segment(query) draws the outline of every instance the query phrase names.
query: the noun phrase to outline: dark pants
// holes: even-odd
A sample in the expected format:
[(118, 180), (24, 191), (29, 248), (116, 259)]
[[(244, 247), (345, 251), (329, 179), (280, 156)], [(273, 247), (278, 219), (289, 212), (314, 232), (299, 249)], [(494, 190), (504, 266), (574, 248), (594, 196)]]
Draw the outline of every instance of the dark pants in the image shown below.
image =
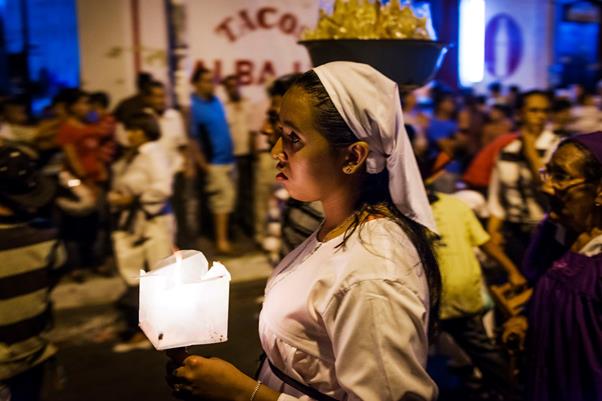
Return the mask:
[(253, 163), (251, 154), (246, 156), (237, 156), (236, 160), (238, 176), (237, 189), (237, 200), (233, 218), (233, 222), (247, 235), (251, 236), (254, 230), (253, 207)]
[(527, 224), (523, 224), (507, 222), (504, 222), (502, 229), (502, 233), (504, 237), (505, 244), (504, 245), (504, 250), (507, 255), (517, 267), (522, 268), (524, 256), (530, 243), (535, 226)]
[(468, 355), (474, 364), (482, 373), (484, 383), (495, 390), (503, 396), (505, 400), (516, 400), (520, 399), (518, 396), (517, 384), (511, 369), (510, 361), (503, 352), (492, 339), (488, 337), (484, 328), (481, 315), (471, 315), (471, 316), (449, 319), (444, 319), (440, 321), (441, 329), (449, 334), (454, 340)]
[(134, 334), (138, 332), (139, 316), (139, 286), (128, 286), (125, 292), (117, 302), (117, 306), (126, 324), (126, 326), (122, 334), (123, 340), (129, 340)]
[(196, 224), (198, 214), (196, 210), (197, 204), (196, 200), (197, 196), (194, 188), (195, 182), (187, 177), (181, 172), (175, 175), (174, 180), (173, 196), (171, 202), (176, 220), (177, 233), (176, 238), (176, 244), (181, 249), (193, 249), (197, 247), (196, 240), (198, 228)]
[(6, 382), (9, 388), (11, 396), (11, 401), (36, 401), (40, 400), (44, 374), (45, 364), (41, 364), (30, 369), (14, 377), (7, 380)]
[(98, 267), (101, 263), (101, 259), (98, 252), (97, 243), (101, 215), (97, 210), (87, 215), (81, 216), (74, 216), (63, 213), (61, 225), (61, 235), (66, 244), (68, 253), (68, 264), (71, 269), (79, 269), (85, 267)]

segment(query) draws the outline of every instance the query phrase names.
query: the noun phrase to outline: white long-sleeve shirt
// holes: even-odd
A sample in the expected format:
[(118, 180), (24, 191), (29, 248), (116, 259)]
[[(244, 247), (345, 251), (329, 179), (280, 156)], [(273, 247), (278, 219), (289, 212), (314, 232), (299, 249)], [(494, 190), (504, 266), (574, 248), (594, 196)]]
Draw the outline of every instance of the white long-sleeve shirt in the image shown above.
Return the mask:
[(119, 160), (113, 166), (113, 175), (112, 190), (127, 195), (139, 197), (143, 210), (150, 214), (154, 214), (160, 211), (172, 195), (172, 185), (173, 175), (169, 161), (167, 157), (165, 149), (156, 141), (144, 143), (138, 150), (138, 154), (129, 163), (125, 160)]
[[(318, 241), (315, 233), (284, 259), (275, 270), (266, 287), (265, 299), (259, 322), (259, 331), (263, 349), (274, 365), (293, 378), (339, 400), (396, 401), (410, 394), (420, 397), (415, 399), (433, 400), (437, 394), (436, 385), (426, 372), (429, 299), (426, 277), (415, 249), (401, 228), (394, 222), (381, 218), (367, 222), (348, 239), (345, 248), (335, 248), (342, 240), (341, 236), (323, 243)], [(259, 376), (265, 385), (283, 393), (278, 401), (305, 400), (311, 399), (279, 380), (265, 363)]]

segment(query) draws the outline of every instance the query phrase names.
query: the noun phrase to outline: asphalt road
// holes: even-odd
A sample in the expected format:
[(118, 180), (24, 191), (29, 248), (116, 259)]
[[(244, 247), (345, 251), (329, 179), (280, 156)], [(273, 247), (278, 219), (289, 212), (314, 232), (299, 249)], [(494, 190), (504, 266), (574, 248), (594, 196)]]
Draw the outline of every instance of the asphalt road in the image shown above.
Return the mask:
[[(166, 357), (164, 353), (153, 350), (138, 350), (119, 354), (111, 351), (115, 342), (114, 335), (120, 325), (117, 312), (111, 304), (98, 306), (61, 310), (56, 314), (56, 323), (55, 336), (59, 346), (58, 361), (58, 369), (51, 369), (47, 372), (44, 401), (159, 401), (172, 400), (169, 389), (164, 380)], [(232, 363), (248, 374), (254, 374), (260, 350), (257, 328), (257, 320), (260, 307), (259, 298), (263, 293), (265, 280), (256, 280), (251, 282), (233, 283), (231, 287), (229, 322), (229, 340), (225, 343), (206, 346), (192, 347), (191, 352), (199, 355), (220, 357)]]

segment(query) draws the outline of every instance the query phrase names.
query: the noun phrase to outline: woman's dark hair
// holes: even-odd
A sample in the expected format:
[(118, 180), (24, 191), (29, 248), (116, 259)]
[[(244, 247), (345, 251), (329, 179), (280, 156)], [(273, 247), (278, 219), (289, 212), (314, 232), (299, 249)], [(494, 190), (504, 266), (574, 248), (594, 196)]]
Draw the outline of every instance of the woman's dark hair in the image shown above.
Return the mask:
[[(378, 174), (371, 174), (361, 191), (354, 222), (347, 230), (339, 247), (344, 247), (347, 240), (366, 220), (363, 216), (383, 215), (383, 205), (386, 209), (386, 217), (398, 224), (406, 234), (418, 253), (425, 271), (429, 287), (430, 307), (429, 332), (434, 335), (437, 326), (441, 288), (441, 278), (434, 250), (435, 235), (423, 226), (401, 213), (393, 203), (388, 187), (389, 178), (387, 169)], [(301, 89), (311, 97), (314, 111), (314, 126), (334, 147), (345, 147), (358, 141), (356, 137), (341, 116), (315, 72), (310, 70), (302, 75), (292, 86)]]
[(549, 92), (547, 91), (542, 90), (538, 89), (534, 89), (520, 94), (521, 95), (517, 98), (516, 105), (516, 110), (520, 110), (525, 106), (527, 99), (531, 97), (538, 96), (546, 98), (547, 100), (551, 102), (551, 97)]
[(194, 71), (192, 75), (190, 80), (191, 84), (194, 84), (200, 80), (203, 76), (203, 75), (211, 73), (211, 71), (206, 68), (202, 66), (198, 66)]
[(80, 99), (89, 97), (88, 93), (78, 88), (72, 88), (64, 90), (61, 94), (63, 102), (64, 102), (66, 110), (71, 113), (71, 109), (75, 103), (77, 103)]
[(501, 104), (496, 104), (492, 106), (491, 109), (495, 109), (499, 111), (501, 113), (507, 118), (511, 118), (512, 116), (512, 110), (509, 106)]
[(581, 143), (570, 138), (565, 140), (559, 144), (557, 150), (567, 145), (572, 144), (582, 152), (585, 156), (583, 160), (582, 171), (584, 178), (589, 182), (593, 183), (597, 183), (602, 181), (602, 165), (596, 158), (593, 154), (586, 146)]
[(157, 121), (155, 117), (147, 113), (141, 112), (140, 113), (136, 113), (131, 116), (127, 118), (124, 124), (127, 130), (142, 130), (149, 141), (154, 141), (158, 140), (161, 136), (160, 129)]
[(439, 91), (441, 92), (435, 92), (433, 95), (433, 107), (434, 111), (438, 111), (443, 102), (447, 100), (451, 100), (454, 104), (456, 110), (457, 108), (457, 103), (453, 92), (443, 91)]
[(557, 113), (563, 111), (569, 110), (573, 107), (572, 106), (571, 102), (567, 99), (561, 98), (557, 99), (554, 99), (553, 103), (551, 108), (552, 112)]
[(105, 92), (101, 91), (99, 91), (90, 94), (90, 102), (93, 104), (97, 104), (103, 108), (106, 109), (108, 108), (110, 103), (110, 99), (109, 95)]
[(302, 74), (298, 73), (290, 73), (292, 74), (288, 74), (278, 77), (267, 89), (268, 97), (283, 96), (293, 83), (300, 78)]
[(144, 89), (141, 93), (144, 96), (148, 96), (152, 94), (153, 89), (165, 89), (165, 85), (161, 82), (156, 80), (150, 81), (152, 82), (147, 83)]
[(502, 90), (502, 86), (500, 82), (493, 82), (488, 85), (488, 90), (491, 92), (496, 93), (500, 93)]
[(146, 86), (154, 80), (153, 76), (151, 73), (145, 72), (139, 72), (136, 78), (136, 85), (138, 92), (142, 92), (144, 91)]

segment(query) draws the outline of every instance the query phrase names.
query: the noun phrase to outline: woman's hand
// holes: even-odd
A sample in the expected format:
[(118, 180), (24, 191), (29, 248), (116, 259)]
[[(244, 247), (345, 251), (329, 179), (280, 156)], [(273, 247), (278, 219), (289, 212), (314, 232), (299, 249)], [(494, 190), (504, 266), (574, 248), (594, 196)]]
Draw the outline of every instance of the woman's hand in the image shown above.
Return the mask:
[[(217, 401), (249, 401), (257, 382), (226, 361), (216, 358), (206, 358), (199, 356), (190, 356), (184, 360), (184, 364), (172, 372), (171, 376), (166, 379), (175, 392), (175, 395), (184, 399), (193, 399)], [(256, 401), (262, 398), (255, 397)]]

